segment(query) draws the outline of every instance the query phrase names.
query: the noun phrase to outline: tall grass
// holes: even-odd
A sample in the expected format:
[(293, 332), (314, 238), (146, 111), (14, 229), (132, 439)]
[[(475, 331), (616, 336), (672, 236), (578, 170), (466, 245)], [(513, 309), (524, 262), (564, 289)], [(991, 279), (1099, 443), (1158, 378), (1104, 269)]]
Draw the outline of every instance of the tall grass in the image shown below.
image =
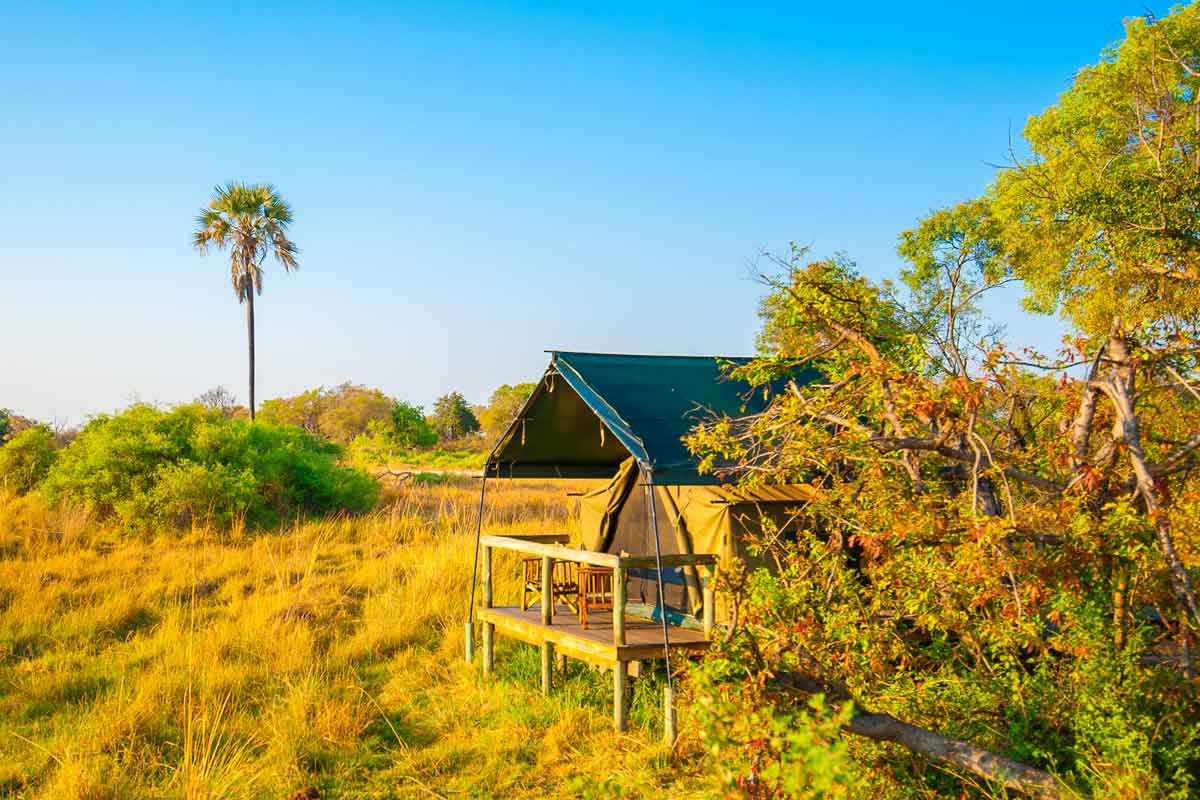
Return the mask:
[[(117, 536), (75, 508), (48, 508), (36, 495), (0, 497), (0, 798), (278, 798), (314, 786), (323, 798), (444, 797), (695, 796), (707, 787), (699, 746), (687, 730), (673, 757), (657, 742), (657, 695), (649, 678), (635, 694), (632, 732), (622, 737), (610, 731), (609, 677), (573, 662), (549, 699), (536, 691), (537, 660), (533, 650), (499, 639), (496, 678), (485, 682), (461, 657), (478, 488), (473, 482), (394, 487), (371, 515), (306, 521), (267, 535), (199, 528), (133, 540)], [(499, 532), (574, 531), (574, 517), (562, 486), (498, 482), (489, 488), (485, 529)], [(517, 598), (517, 564), (501, 558), (496, 566), (498, 598)]]

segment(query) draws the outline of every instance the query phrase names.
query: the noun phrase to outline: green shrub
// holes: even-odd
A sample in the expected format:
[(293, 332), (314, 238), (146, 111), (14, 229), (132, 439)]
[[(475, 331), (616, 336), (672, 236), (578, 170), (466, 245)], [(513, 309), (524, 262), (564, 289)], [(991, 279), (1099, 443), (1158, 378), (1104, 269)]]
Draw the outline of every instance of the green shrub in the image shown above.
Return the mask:
[(37, 425), (26, 429), (16, 435), (0, 448), (0, 485), (24, 494), (31, 490), (45, 478), (54, 460), (54, 434), (48, 427)]
[(224, 527), (240, 519), (250, 526), (265, 526), (299, 514), (365, 510), (373, 506), (379, 487), (366, 473), (337, 465), (338, 448), (299, 428), (229, 418), (197, 404), (165, 411), (139, 404), (116, 416), (100, 416), (89, 423), (71, 445), (61, 451), (44, 484), (49, 499), (66, 498), (86, 505), (95, 513), (137, 530), (159, 525), (211, 524)]

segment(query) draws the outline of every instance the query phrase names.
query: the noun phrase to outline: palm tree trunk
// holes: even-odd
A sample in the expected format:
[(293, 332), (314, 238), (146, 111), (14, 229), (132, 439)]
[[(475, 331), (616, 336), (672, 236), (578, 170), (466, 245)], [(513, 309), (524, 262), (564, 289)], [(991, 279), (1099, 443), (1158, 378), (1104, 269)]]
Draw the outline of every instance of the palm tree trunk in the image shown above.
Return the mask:
[(249, 414), (252, 422), (255, 418), (255, 334), (254, 311), (254, 288), (251, 281), (246, 291), (247, 326), (248, 338), (249, 372)]

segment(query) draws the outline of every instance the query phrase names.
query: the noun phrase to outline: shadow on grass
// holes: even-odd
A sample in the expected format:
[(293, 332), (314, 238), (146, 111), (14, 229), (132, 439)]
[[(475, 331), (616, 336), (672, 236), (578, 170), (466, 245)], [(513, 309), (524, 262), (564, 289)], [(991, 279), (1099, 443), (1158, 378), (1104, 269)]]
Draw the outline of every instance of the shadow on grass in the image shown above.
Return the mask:
[[(553, 723), (560, 709), (565, 706), (588, 708), (604, 714), (612, 714), (612, 672), (568, 657), (563, 668), (556, 658), (550, 703), (520, 703), (515, 700), (509, 714), (527, 724), (535, 726), (546, 726)], [(667, 683), (665, 667), (662, 661), (643, 662), (643, 673), (641, 677), (629, 680), (631, 694), (628, 714), (629, 722), (649, 736), (662, 736), (662, 692)], [(539, 647), (521, 642), (507, 642), (496, 648), (495, 675), (497, 679), (534, 689), (541, 685), (541, 656)]]
[(24, 715), (27, 720), (31, 720), (48, 717), (67, 711), (73, 711), (82, 706), (89, 705), (112, 686), (112, 680), (106, 677), (96, 676), (85, 676), (64, 681), (48, 689), (25, 708)]

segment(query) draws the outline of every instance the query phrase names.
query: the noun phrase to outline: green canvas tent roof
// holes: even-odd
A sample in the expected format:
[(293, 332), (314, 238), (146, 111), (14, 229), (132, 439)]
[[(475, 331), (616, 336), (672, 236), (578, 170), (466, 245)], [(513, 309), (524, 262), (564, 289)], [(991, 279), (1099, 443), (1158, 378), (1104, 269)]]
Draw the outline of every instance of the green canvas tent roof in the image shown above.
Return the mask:
[(687, 452), (681, 438), (711, 414), (735, 416), (761, 411), (766, 405), (771, 388), (752, 390), (748, 384), (728, 378), (722, 365), (746, 363), (743, 358), (598, 354), (552, 351), (552, 362), (519, 414), (488, 459), (486, 476), (537, 478), (611, 478), (625, 459), (632, 455), (659, 485), (691, 485), (719, 483), (715, 476), (697, 473), (697, 460)]

